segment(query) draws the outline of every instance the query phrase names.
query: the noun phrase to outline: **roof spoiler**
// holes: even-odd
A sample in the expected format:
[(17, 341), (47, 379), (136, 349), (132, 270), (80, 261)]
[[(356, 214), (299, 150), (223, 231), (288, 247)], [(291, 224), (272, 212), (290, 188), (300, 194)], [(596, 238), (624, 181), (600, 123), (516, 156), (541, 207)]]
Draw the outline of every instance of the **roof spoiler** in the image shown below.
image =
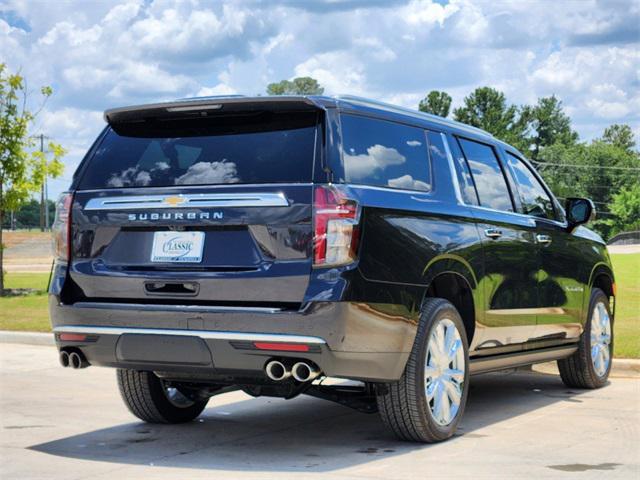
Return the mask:
[(277, 111), (311, 111), (325, 108), (321, 104), (311, 97), (301, 96), (273, 96), (257, 97), (227, 96), (225, 97), (201, 97), (168, 102), (132, 106), (109, 109), (104, 112), (104, 120), (110, 124), (134, 122), (140, 122), (151, 119), (183, 117), (207, 117), (222, 113), (238, 112)]

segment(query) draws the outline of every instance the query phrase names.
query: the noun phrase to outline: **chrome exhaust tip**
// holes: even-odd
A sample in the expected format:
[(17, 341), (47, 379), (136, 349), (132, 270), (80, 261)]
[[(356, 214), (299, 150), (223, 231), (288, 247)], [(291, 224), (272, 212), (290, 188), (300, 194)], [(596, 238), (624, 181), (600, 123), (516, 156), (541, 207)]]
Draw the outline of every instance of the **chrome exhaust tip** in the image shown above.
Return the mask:
[(69, 364), (72, 368), (76, 369), (80, 369), (88, 367), (89, 363), (87, 362), (82, 354), (74, 351), (68, 355)]
[(280, 381), (284, 380), (289, 377), (291, 373), (283, 363), (275, 360), (271, 360), (266, 364), (265, 371), (266, 375), (273, 381)]
[(295, 380), (302, 382), (306, 382), (311, 381), (318, 377), (321, 372), (315, 367), (305, 362), (299, 362), (293, 365), (291, 372)]
[(63, 350), (59, 352), (59, 360), (62, 367), (69, 367), (70, 363), (69, 353)]

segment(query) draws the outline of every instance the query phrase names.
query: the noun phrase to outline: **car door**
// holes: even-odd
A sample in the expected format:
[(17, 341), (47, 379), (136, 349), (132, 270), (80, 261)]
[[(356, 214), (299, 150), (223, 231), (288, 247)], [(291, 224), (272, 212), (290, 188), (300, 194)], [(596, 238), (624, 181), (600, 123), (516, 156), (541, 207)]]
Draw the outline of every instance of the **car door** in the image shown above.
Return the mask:
[(536, 240), (539, 246), (538, 299), (537, 325), (535, 336), (538, 340), (574, 338), (580, 335), (581, 312), (586, 279), (590, 273), (585, 271), (585, 253), (582, 249), (584, 243), (577, 237), (568, 232), (561, 209), (532, 167), (514, 152), (505, 151), (505, 160), (513, 177), (518, 194), (521, 212), (534, 219), (536, 226)]
[(458, 168), (468, 168), (477, 198), (477, 204), (469, 207), (474, 214), (482, 239), (484, 255), (484, 273), (479, 281), (484, 291), (484, 317), (476, 328), (476, 335), (480, 335), (476, 343), (478, 349), (525, 343), (534, 336), (536, 325), (536, 309), (538, 304), (537, 273), (539, 265), (535, 235), (536, 224), (533, 219), (517, 212), (505, 174), (505, 170), (496, 153), (494, 146), (465, 138), (459, 137), (455, 146), (457, 155), (462, 155), (456, 163)]

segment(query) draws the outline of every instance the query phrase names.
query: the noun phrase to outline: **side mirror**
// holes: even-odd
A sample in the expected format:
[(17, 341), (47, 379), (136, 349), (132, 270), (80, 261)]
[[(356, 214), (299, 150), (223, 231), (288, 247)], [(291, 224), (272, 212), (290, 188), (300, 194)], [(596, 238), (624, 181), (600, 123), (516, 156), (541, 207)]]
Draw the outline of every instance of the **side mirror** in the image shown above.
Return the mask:
[(565, 207), (569, 231), (573, 231), (578, 226), (589, 222), (595, 220), (596, 216), (596, 211), (594, 203), (590, 199), (582, 198), (567, 198), (566, 200)]

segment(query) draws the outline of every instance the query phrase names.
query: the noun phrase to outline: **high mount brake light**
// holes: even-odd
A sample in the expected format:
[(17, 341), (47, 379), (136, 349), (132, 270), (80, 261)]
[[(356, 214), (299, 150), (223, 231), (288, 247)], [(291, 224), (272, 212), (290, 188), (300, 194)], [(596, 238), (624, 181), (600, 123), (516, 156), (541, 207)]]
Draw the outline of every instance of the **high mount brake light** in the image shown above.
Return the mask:
[(314, 197), (314, 266), (323, 267), (342, 265), (353, 262), (356, 258), (359, 235), (359, 225), (360, 209), (356, 201), (347, 197), (343, 191), (335, 186), (319, 186), (315, 188)]
[(71, 210), (73, 194), (65, 192), (60, 195), (56, 204), (56, 209), (55, 218), (52, 227), (54, 254), (57, 261), (68, 262), (70, 258), (71, 221)]

